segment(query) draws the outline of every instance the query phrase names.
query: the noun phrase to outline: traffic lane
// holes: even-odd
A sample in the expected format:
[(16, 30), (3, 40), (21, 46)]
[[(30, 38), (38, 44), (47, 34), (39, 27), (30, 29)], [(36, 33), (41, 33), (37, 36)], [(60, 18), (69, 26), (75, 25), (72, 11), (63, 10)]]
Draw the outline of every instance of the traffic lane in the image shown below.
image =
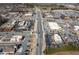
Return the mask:
[(37, 45), (38, 54), (42, 54), (42, 41), (43, 37), (42, 32), (43, 34), (42, 29), (41, 20), (41, 16), (40, 11), (37, 11), (37, 21), (38, 19), (37, 27), (38, 37), (37, 41), (38, 47)]
[(40, 31), (39, 29), (38, 33), (39, 31), (38, 36), (39, 38), (38, 41), (39, 46), (38, 44), (39, 48), (37, 49), (41, 49), (39, 51), (41, 55), (42, 51), (42, 36), (43, 38), (42, 34), (43, 36), (42, 31), (39, 27)]
[(38, 51), (39, 53), (37, 54), (41, 54), (41, 52), (42, 48), (41, 50), (42, 47), (40, 42), (42, 41), (41, 38), (42, 34), (40, 33), (42, 33), (40, 27), (41, 27), (38, 22), (39, 27), (38, 25), (38, 43), (37, 41), (38, 46), (36, 47), (38, 47)]
[(40, 52), (41, 50), (40, 47), (41, 49), (40, 44), (40, 38), (38, 34), (37, 45), (37, 55), (38, 55), (42, 54)]
[(37, 27), (38, 37), (37, 42), (38, 46), (37, 47), (37, 55), (40, 55), (40, 47), (41, 49), (40, 44), (40, 37), (39, 32), (40, 34), (40, 27), (39, 22), (38, 20)]

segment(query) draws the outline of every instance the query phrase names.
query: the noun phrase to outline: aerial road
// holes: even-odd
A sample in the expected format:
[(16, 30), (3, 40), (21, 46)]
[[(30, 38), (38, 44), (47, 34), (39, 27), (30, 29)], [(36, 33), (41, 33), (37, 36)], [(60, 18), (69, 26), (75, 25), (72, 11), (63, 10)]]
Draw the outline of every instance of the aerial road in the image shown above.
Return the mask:
[(42, 21), (42, 17), (40, 9), (37, 8), (36, 10), (36, 14), (37, 26), (37, 43), (36, 54), (38, 55), (42, 55), (43, 54), (42, 50), (43, 42), (43, 32), (42, 28), (43, 28), (41, 23), (42, 23), (41, 19)]

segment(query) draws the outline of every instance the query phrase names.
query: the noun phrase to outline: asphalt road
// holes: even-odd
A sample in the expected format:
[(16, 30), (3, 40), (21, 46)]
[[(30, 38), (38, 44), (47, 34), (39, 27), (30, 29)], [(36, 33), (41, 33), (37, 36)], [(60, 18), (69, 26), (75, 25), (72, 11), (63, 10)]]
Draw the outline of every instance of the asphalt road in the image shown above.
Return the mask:
[(41, 23), (42, 18), (41, 13), (38, 9), (36, 14), (37, 18), (36, 16), (37, 22), (37, 47), (36, 51), (37, 49), (36, 54), (38, 55), (42, 55), (43, 54), (42, 50), (43, 40), (43, 35), (42, 24), (41, 25), (42, 21)]
[[(25, 50), (27, 49), (28, 41), (29, 39), (30, 41), (30, 33), (28, 32), (24, 32), (23, 35), (25, 35), (25, 39), (23, 40), (21, 48), (18, 52), (17, 54), (20, 55), (25, 55)], [(19, 51), (20, 51), (20, 52), (19, 53)]]

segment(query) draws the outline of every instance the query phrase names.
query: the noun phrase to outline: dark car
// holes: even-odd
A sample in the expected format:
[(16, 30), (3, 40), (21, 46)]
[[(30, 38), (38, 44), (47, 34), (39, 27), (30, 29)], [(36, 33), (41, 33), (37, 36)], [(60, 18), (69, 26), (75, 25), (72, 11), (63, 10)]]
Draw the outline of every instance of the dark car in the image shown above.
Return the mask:
[(39, 46), (39, 44), (36, 45)]

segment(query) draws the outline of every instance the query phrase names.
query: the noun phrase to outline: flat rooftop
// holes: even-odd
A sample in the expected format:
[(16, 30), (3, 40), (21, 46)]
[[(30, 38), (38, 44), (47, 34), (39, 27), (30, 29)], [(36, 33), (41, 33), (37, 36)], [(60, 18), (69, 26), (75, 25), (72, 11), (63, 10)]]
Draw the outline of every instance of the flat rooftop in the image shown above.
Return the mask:
[(73, 30), (79, 30), (79, 26), (73, 26), (76, 28)]
[(55, 30), (56, 29), (60, 29), (61, 27), (55, 22), (48, 22), (48, 24), (50, 28), (50, 29)]
[(62, 43), (62, 39), (61, 38), (58, 34), (54, 34), (54, 36), (55, 42), (60, 43)]

